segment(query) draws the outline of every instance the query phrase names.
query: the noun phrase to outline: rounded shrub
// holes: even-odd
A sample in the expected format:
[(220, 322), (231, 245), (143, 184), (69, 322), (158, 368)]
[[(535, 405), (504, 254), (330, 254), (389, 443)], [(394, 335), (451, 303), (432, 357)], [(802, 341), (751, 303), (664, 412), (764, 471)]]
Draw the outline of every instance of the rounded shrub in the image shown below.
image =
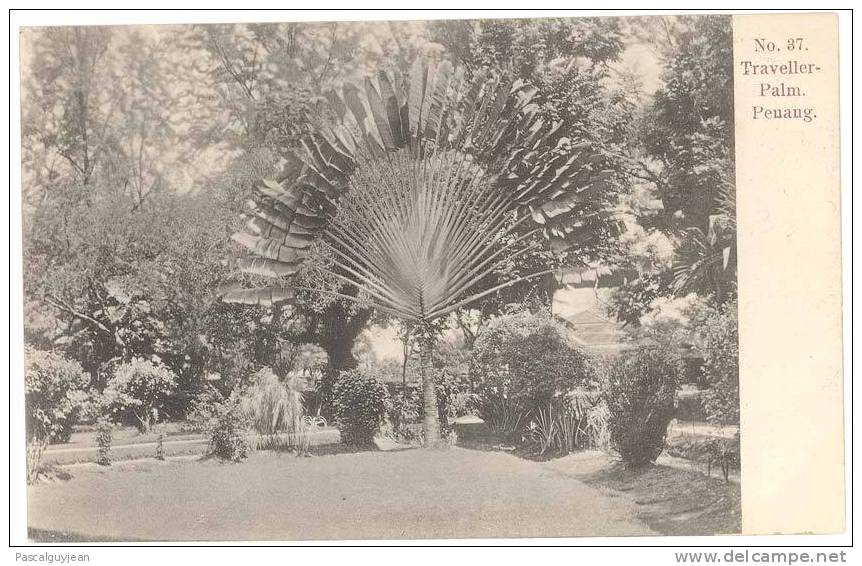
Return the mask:
[(159, 420), (159, 410), (176, 386), (176, 376), (164, 365), (139, 358), (136, 358), (117, 367), (112, 378), (108, 381), (104, 394), (105, 403), (118, 419), (131, 421), (141, 433), (149, 432), (151, 425)]
[(611, 445), (618, 452), (626, 466), (630, 468), (641, 467), (656, 460), (664, 448), (668, 425), (674, 415), (674, 397), (681, 373), (681, 363), (678, 356), (672, 351), (655, 347), (645, 347), (623, 353), (607, 362), (603, 391), (608, 410), (607, 419)]
[(593, 380), (594, 374), (589, 357), (570, 342), (567, 330), (548, 313), (521, 312), (499, 317), (493, 320), (477, 339), (473, 348), (471, 364), (472, 375), (480, 381), (479, 392), (498, 392), (524, 406), (546, 404), (554, 397), (568, 392)]
[(25, 389), (26, 423), (28, 438), (34, 438), (46, 442), (68, 442), (72, 432), (72, 427), (78, 420), (89, 398), (88, 389), (90, 381), (89, 375), (85, 373), (80, 364), (57, 353), (38, 350), (29, 347), (25, 349), (26, 368), (25, 373)]
[(569, 341), (567, 330), (548, 313), (519, 312), (495, 318), (475, 341), (471, 361), (471, 377), (478, 381), (472, 402), (492, 431), (517, 441), (522, 429), (528, 424), (528, 415), (548, 406), (552, 402), (579, 388), (591, 388), (596, 380), (593, 360)]
[(378, 433), (386, 415), (388, 392), (383, 382), (376, 376), (364, 373), (356, 369), (341, 372), (333, 384), (333, 395), (332, 399), (333, 415), (343, 443), (355, 446), (368, 446), (373, 444), (373, 439)]

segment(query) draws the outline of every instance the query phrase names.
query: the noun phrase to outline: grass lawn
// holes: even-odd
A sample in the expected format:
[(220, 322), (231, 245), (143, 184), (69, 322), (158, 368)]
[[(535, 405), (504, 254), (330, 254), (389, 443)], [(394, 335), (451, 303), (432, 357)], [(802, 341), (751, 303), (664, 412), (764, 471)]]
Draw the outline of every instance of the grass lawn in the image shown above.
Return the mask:
[[(95, 462), (97, 458), (97, 446), (94, 431), (75, 432), (69, 443), (49, 445), (42, 458), (43, 464), (55, 464), (64, 465), (87, 462)], [(154, 457), (158, 435), (156, 432), (144, 435), (129, 427), (115, 428), (111, 450), (111, 458), (115, 461)], [(173, 428), (166, 431), (163, 442), (164, 454), (169, 457), (174, 456), (202, 455), (206, 452), (209, 441), (204, 433), (184, 431), (175, 423), (169, 423)], [(310, 444), (315, 445), (338, 442), (339, 438), (337, 429), (329, 427), (315, 429), (311, 434)]]
[[(441, 450), (416, 449), (388, 452), (329, 453), (301, 459), (286, 453), (259, 451), (242, 464), (227, 464), (212, 460), (137, 461), (103, 468), (93, 465), (74, 468), (72, 479), (47, 481), (28, 488), (28, 522), (31, 538), (38, 541), (123, 540), (133, 541), (370, 539), (429, 538), (605, 536), (661, 534), (660, 524), (650, 520), (642, 503), (644, 485), (626, 490), (605, 482), (615, 470), (604, 455), (588, 458), (578, 455), (547, 462), (530, 461), (508, 453), (455, 447)], [(712, 534), (722, 523), (695, 522), (703, 534)], [(667, 475), (687, 483), (694, 479), (675, 469)]]
[(242, 464), (224, 464), (214, 460), (198, 461), (139, 462), (111, 468), (75, 468), (72, 480), (42, 483), (29, 488), (28, 522), (33, 539), (51, 540), (271, 540), (509, 537), (553, 537), (599, 535), (655, 535), (638, 517), (635, 504), (554, 472), (541, 464), (503, 453), (455, 449), (343, 453), (300, 458), (285, 453), (257, 452)]

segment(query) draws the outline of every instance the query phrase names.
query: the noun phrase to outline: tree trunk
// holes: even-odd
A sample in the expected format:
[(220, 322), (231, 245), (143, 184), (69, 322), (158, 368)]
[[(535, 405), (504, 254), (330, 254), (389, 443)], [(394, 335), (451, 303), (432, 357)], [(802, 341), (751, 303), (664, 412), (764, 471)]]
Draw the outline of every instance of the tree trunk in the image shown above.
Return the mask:
[(435, 379), (430, 367), (431, 357), (434, 345), (433, 338), (426, 331), (420, 337), (420, 359), (419, 370), (422, 383), (423, 413), (423, 429), (426, 447), (436, 447), (441, 445), (440, 429)]
[(356, 340), (365, 327), (371, 315), (371, 310), (362, 310), (350, 316), (344, 305), (340, 302), (335, 302), (327, 307), (321, 325), (319, 342), (328, 355), (328, 364), (330, 371), (337, 372), (346, 369), (351, 369), (357, 367), (357, 362), (353, 355), (352, 350)]
[(140, 435), (144, 435), (149, 433), (151, 428), (151, 416), (149, 411), (147, 411), (142, 414), (136, 412), (135, 416), (139, 422), (137, 427)]

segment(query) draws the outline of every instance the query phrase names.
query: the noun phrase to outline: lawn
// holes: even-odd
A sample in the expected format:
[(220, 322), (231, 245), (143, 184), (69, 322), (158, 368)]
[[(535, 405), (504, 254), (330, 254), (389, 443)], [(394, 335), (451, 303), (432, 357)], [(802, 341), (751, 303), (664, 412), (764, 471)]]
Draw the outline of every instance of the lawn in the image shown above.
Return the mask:
[[(148, 540), (152, 541), (378, 539), (613, 536), (661, 534), (650, 523), (637, 497), (644, 497), (644, 491), (622, 492), (597, 480), (603, 470), (614, 472), (606, 457), (571, 457), (549, 462), (530, 461), (508, 453), (455, 447), (441, 450), (414, 449), (388, 452), (325, 453), (302, 459), (290, 454), (260, 451), (238, 465), (198, 459), (127, 462), (109, 468), (87, 465), (74, 468), (72, 479), (48, 481), (29, 487), (28, 523), (34, 540)], [(676, 470), (667, 473), (682, 483), (693, 479)], [(715, 524), (699, 524), (699, 528), (715, 533)]]
[[(44, 453), (42, 462), (49, 465), (54, 464), (64, 465), (97, 461), (97, 452), (96, 433), (92, 430), (82, 430), (74, 433), (69, 443), (50, 445)], [(146, 458), (151, 458), (155, 455), (158, 433), (140, 434), (132, 427), (115, 427), (113, 434), (113, 440), (111, 448), (111, 457), (114, 461)], [(177, 423), (168, 423), (162, 426), (164, 433), (162, 449), (167, 457), (175, 456), (204, 455), (210, 441), (204, 433), (191, 431)], [(330, 427), (321, 427), (310, 433), (310, 444), (315, 445), (338, 442), (339, 437), (337, 429)]]

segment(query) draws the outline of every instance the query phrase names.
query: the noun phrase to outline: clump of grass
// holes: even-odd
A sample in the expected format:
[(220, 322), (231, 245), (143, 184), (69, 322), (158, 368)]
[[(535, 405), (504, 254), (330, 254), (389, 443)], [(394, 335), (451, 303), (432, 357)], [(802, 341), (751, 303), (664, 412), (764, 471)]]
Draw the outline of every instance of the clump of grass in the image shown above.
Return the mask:
[(261, 449), (294, 449), (301, 454), (307, 453), (310, 443), (310, 432), (312, 425), (305, 417), (302, 396), (295, 379), (290, 378), (283, 381), (269, 368), (264, 368), (254, 376), (254, 380), (241, 397), (241, 409), (247, 416), (252, 427), (258, 435), (257, 447)]

